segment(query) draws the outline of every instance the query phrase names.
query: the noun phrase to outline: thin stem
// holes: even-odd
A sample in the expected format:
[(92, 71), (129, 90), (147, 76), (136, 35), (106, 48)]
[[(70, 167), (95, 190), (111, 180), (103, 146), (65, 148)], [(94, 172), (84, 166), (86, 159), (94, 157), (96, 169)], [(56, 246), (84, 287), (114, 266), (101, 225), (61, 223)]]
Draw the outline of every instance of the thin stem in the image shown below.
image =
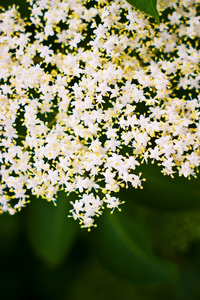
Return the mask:
[(18, 137), (24, 139), (25, 139), (25, 136), (18, 134)]
[(47, 126), (48, 126), (49, 129), (53, 124), (57, 123), (56, 122), (56, 118), (55, 118), (49, 122)]

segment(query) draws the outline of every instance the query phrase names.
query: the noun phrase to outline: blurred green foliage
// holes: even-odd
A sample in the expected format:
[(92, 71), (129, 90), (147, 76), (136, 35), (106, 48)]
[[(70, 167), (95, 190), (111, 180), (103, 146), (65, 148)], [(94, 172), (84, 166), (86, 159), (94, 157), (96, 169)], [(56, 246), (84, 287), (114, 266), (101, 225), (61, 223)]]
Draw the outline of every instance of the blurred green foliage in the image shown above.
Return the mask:
[[(181, 186), (185, 189), (185, 182), (184, 178), (173, 179), (173, 186), (169, 189), (164, 189), (159, 205), (155, 205), (154, 199), (161, 186), (168, 186), (168, 178), (158, 172), (156, 176), (156, 184), (142, 190), (123, 190), (120, 195), (126, 202), (122, 207), (122, 212), (116, 212), (112, 215), (106, 210), (99, 220), (97, 228), (93, 228), (91, 232), (80, 228), (78, 222), (67, 217), (69, 208), (69, 200), (64, 193), (59, 193), (58, 206), (33, 197), (29, 206), (14, 216), (0, 215), (0, 253), (2, 258), (1, 273), (1, 283), (4, 288), (1, 294), (1, 299), (64, 299), (77, 300), (107, 299), (168, 300), (197, 300), (200, 296), (200, 211), (199, 206), (200, 196), (196, 198), (193, 205), (181, 207), (181, 197), (179, 201), (180, 208), (166, 205), (173, 193), (177, 194), (177, 188), (182, 198)], [(199, 178), (189, 184), (186, 195), (188, 202), (193, 201), (194, 185), (196, 192), (199, 191), (198, 184)], [(137, 199), (140, 193), (149, 198), (148, 202)], [(155, 169), (159, 171), (157, 167), (149, 165), (149, 169)], [(146, 181), (151, 180), (151, 175)], [(187, 196), (191, 193), (191, 198)]]
[(27, 223), (28, 221), (28, 236), (33, 249), (38, 256), (48, 265), (52, 266), (56, 266), (60, 265), (67, 255), (71, 247), (78, 228), (78, 225), (71, 219), (70, 221), (66, 219), (68, 210), (70, 209), (70, 199), (66, 199), (66, 197), (63, 193), (59, 193), (57, 199), (56, 208), (51, 201), (51, 203), (49, 203), (45, 200), (32, 197), (32, 204), (28, 212)]

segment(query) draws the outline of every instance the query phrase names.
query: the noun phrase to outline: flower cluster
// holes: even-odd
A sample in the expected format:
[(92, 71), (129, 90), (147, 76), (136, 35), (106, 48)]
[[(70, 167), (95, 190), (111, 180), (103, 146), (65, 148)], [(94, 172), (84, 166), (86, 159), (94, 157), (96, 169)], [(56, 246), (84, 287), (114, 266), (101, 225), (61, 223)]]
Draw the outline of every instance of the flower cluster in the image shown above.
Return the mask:
[(107, 1), (103, 0), (29, 0), (31, 13), (29, 20), (23, 20), (14, 6), (7, 10), (2, 10), (0, 14), (0, 152), (0, 211), (13, 214), (27, 203), (30, 193), (56, 203), (57, 191), (64, 190), (68, 194), (75, 192), (78, 198), (72, 203), (71, 216), (79, 220), (82, 226), (89, 228), (94, 225), (94, 217), (100, 215), (104, 206), (110, 208), (112, 213), (122, 203), (116, 193), (122, 188), (131, 185), (136, 188), (142, 188), (142, 175), (138, 170), (141, 163), (157, 162), (161, 167), (163, 173), (171, 176), (175, 173), (188, 177), (197, 173), (200, 162), (200, 97), (199, 46), (200, 18), (197, 13), (199, 6), (197, 0), (165, 0), (158, 3), (161, 14), (161, 25), (154, 24), (152, 19), (135, 10), (124, 0)]

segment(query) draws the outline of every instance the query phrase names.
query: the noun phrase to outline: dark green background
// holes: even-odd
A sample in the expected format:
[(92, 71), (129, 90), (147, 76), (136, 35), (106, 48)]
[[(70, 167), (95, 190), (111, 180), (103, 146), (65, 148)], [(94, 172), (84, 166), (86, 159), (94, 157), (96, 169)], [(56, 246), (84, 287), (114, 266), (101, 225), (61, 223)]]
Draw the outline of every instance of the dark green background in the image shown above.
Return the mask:
[(181, 178), (173, 179), (160, 175), (160, 171), (157, 167), (149, 165), (143, 168), (143, 173), (148, 177), (143, 190), (121, 190), (121, 198), (127, 202), (122, 207), (122, 213), (116, 212), (112, 215), (106, 211), (97, 221), (98, 226), (89, 232), (84, 229), (80, 229), (78, 222), (67, 217), (69, 206), (65, 194), (60, 193), (57, 207), (41, 199), (33, 198), (30, 204), (16, 215), (10, 216), (5, 214), (0, 216), (0, 244), (1, 266), (0, 270), (1, 278), (1, 299), (62, 299), (79, 300), (106, 299), (169, 300), (195, 300), (200, 298), (200, 199), (199, 179), (188, 181)]

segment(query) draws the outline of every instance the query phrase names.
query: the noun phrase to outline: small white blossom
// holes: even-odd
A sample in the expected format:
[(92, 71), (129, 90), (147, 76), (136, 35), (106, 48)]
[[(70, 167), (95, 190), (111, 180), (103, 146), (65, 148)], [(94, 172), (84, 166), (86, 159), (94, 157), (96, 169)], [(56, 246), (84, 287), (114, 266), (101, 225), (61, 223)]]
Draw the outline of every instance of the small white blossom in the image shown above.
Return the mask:
[[(56, 193), (62, 189), (68, 194), (76, 192), (78, 197), (72, 204), (71, 216), (79, 221), (82, 227), (89, 228), (94, 225), (94, 218), (101, 215), (105, 204), (113, 212), (122, 202), (115, 194), (123, 187), (142, 188), (142, 174), (137, 172), (141, 163), (156, 162), (160, 165), (164, 174), (173, 176), (174, 172), (185, 177), (195, 176), (200, 163), (200, 101), (199, 44), (200, 20), (195, 8), (195, 0), (180, 1), (174, 0), (158, 1), (162, 23), (153, 27), (149, 20), (133, 8), (124, 0), (120, 1), (92, 0), (92, 7), (88, 8), (85, 0), (29, 0), (31, 13), (30, 20), (23, 20), (14, 6), (0, 13), (0, 130), (1, 134), (0, 149), (0, 212), (8, 212), (12, 215), (28, 203), (28, 193), (56, 202)], [(27, 32), (31, 21), (34, 32)]]

